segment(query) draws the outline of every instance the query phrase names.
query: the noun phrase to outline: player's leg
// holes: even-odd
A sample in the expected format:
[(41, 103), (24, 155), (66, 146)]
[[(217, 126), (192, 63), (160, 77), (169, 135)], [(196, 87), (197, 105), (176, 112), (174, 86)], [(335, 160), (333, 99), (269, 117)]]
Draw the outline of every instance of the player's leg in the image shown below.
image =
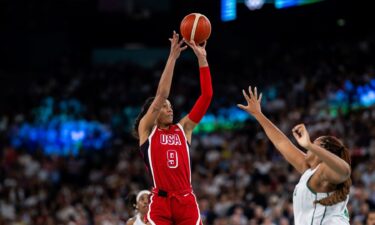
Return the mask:
[(172, 225), (172, 218), (170, 208), (169, 199), (167, 198), (158, 196), (154, 194), (152, 194), (150, 198), (150, 201), (149, 210), (147, 214), (147, 222), (152, 225)]
[(193, 193), (189, 193), (189, 194), (184, 195), (177, 198), (172, 198), (172, 202), (173, 218), (176, 223), (174, 224), (179, 225), (202, 225), (202, 222), (198, 205), (195, 195)]

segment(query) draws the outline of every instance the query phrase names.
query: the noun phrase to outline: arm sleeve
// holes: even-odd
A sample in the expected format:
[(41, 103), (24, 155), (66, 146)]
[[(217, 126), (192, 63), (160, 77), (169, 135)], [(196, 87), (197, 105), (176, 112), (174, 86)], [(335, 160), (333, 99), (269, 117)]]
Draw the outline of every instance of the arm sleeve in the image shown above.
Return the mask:
[(211, 102), (211, 101), (213, 94), (213, 93), (210, 70), (208, 66), (204, 67), (200, 67), (200, 76), (201, 94), (197, 100), (195, 104), (191, 110), (188, 116), (193, 122), (198, 123), (200, 122), (207, 110)]

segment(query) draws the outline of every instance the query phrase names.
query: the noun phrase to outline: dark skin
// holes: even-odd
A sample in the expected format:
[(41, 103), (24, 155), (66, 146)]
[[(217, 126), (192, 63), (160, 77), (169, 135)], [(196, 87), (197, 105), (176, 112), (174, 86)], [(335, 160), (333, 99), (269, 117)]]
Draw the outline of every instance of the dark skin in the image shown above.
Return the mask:
[[(139, 213), (141, 218), (144, 218), (148, 211), (149, 205), (149, 195), (147, 194), (143, 194), (140, 198), (138, 202), (136, 204), (136, 208)], [(127, 225), (133, 225), (135, 223), (136, 219), (135, 217), (130, 219), (129, 219), (126, 224)], [(147, 225), (150, 225), (150, 223), (147, 223)]]
[(320, 146), (320, 138), (318, 138), (313, 142), (311, 142), (309, 134), (304, 124), (300, 124), (294, 127), (292, 130), (294, 136), (299, 145), (307, 150), (307, 155), (291, 142), (282, 131), (281, 131), (261, 112), (261, 104), (262, 94), (258, 95), (256, 86), (253, 90), (250, 86), (247, 93), (244, 89), (243, 94), (247, 103), (247, 105), (238, 104), (238, 107), (244, 110), (254, 117), (258, 121), (273, 144), (284, 157), (298, 172), (302, 174), (309, 168), (314, 169), (319, 165), (319, 167), (309, 181), (309, 187), (316, 192), (330, 192), (335, 190), (337, 184), (339, 184), (345, 181), (350, 177), (351, 171), (349, 164), (344, 160), (325, 149)]

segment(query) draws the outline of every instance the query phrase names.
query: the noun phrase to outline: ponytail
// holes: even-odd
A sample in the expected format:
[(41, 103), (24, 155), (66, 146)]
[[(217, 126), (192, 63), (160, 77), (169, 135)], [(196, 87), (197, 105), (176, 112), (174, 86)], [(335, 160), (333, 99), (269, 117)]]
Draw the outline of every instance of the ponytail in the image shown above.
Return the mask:
[[(318, 203), (325, 206), (330, 206), (335, 204), (346, 200), (347, 196), (349, 193), (352, 182), (350, 177), (342, 183), (338, 184), (334, 193), (322, 199), (316, 201), (313, 203)], [(351, 160), (349, 151), (337, 138), (330, 136), (323, 136), (322, 139), (321, 146), (331, 152), (338, 156), (348, 163), (350, 166), (351, 164)]]

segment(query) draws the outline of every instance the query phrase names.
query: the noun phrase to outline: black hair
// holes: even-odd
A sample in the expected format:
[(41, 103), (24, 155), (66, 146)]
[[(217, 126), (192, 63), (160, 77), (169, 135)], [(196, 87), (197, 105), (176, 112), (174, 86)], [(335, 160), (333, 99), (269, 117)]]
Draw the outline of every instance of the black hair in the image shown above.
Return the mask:
[(136, 210), (136, 196), (138, 196), (134, 193), (132, 193), (128, 194), (125, 198), (125, 206), (129, 208), (134, 210), (135, 208)]
[(136, 119), (133, 126), (133, 130), (132, 133), (135, 138), (139, 139), (139, 136), (138, 129), (140, 121), (147, 112), (155, 98), (156, 97), (151, 97), (147, 98), (142, 107), (141, 110)]

